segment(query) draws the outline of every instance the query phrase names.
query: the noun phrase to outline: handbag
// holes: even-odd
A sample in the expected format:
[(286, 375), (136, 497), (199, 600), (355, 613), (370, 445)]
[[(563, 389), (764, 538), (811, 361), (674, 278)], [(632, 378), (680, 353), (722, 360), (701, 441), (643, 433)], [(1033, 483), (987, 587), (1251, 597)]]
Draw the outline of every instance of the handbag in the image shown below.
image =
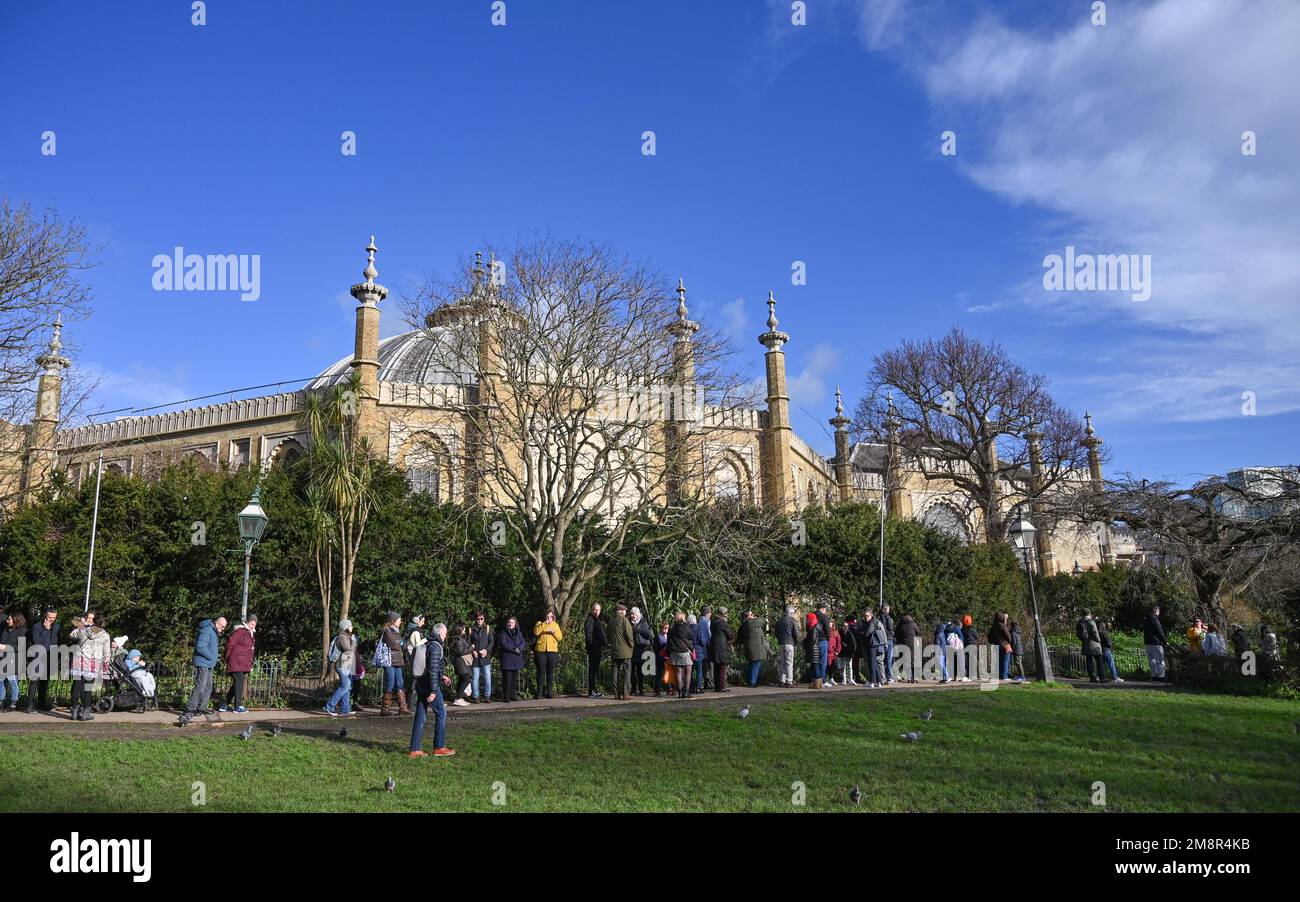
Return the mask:
[(372, 656), (372, 664), (377, 667), (384, 667), (391, 666), (391, 650), (381, 637)]
[(468, 653), (458, 656), (460, 663), (467, 667), (473, 667), (474, 661), (474, 655), (471, 653)]

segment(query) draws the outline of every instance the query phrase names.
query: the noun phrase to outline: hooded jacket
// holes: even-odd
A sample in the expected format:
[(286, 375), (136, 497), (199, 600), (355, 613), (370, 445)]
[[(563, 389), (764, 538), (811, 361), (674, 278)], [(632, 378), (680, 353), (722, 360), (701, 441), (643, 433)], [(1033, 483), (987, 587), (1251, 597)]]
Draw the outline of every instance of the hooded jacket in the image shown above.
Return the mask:
[(112, 652), (112, 641), (107, 632), (98, 626), (89, 626), (72, 630), (70, 634), (71, 639), (79, 643), (72, 660), (70, 674), (73, 679), (100, 680), (106, 676)]
[(615, 660), (631, 660), (634, 650), (634, 629), (627, 615), (616, 609), (612, 615), (606, 631), (606, 636), (611, 658)]

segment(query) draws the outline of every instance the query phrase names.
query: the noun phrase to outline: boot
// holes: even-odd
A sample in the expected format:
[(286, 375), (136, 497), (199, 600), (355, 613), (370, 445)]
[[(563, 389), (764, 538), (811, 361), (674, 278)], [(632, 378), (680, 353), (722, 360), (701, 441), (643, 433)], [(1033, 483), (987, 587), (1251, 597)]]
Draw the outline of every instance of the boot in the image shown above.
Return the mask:
[(410, 715), (412, 712), (407, 703), (406, 694), (404, 690), (397, 690), (398, 706), (398, 713), (402, 715)]
[(380, 716), (386, 716), (395, 715), (395, 712), (389, 710), (393, 702), (393, 693), (389, 691), (383, 694), (380, 707)]
[(814, 678), (812, 688), (819, 690), (823, 688), (823, 681), (819, 678)]

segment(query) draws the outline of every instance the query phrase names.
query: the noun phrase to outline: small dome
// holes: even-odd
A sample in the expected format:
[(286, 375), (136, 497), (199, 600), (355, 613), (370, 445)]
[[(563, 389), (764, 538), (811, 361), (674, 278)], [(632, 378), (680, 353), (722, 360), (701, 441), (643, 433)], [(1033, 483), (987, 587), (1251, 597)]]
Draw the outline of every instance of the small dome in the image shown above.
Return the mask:
[[(394, 382), (432, 384), (473, 384), (476, 380), (474, 373), (456, 364), (457, 356), (453, 341), (457, 340), (452, 328), (435, 327), (426, 330), (418, 329), (385, 339), (380, 342), (378, 350), (378, 379), (382, 382)], [(309, 383), (306, 389), (317, 390), (346, 381), (351, 371), (353, 357), (349, 355), (328, 368)]]

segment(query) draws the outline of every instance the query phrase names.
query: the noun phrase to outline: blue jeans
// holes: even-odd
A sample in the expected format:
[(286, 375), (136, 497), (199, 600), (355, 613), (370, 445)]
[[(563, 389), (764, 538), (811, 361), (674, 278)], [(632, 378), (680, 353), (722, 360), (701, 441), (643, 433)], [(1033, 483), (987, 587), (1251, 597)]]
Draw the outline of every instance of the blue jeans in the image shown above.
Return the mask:
[(892, 665), (894, 656), (895, 641), (891, 638), (887, 643), (884, 664), (884, 675), (887, 680), (893, 680), (893, 675)]
[(749, 662), (749, 682), (750, 687), (758, 685), (759, 676), (761, 671), (761, 660)]
[(483, 685), (482, 698), (491, 698), (492, 690), (492, 670), (490, 660), (483, 663), (474, 663), (472, 674), (472, 697), (476, 699), (480, 697), (480, 679)]
[(433, 702), (426, 702), (424, 698), (415, 699), (413, 728), (410, 747), (410, 751), (417, 751), (421, 749), (424, 728), (428, 710), (431, 709), (435, 717), (434, 748), (437, 749), (445, 747), (446, 710), (441, 692), (441, 687), (435, 687)]
[(326, 709), (332, 711), (336, 710), (341, 703), (343, 714), (351, 714), (351, 701), (350, 697), (353, 675), (346, 671), (338, 671), (339, 683), (338, 687), (325, 705)]
[[(19, 682), (17, 677), (6, 677), (3, 681), (4, 690), (7, 690), (8, 698), (16, 705), (19, 698)], [(5, 698), (5, 691), (0, 691), (0, 699)]]
[(694, 664), (692, 676), (692, 687), (694, 690), (701, 691), (703, 687), (704, 674), (708, 664), (708, 659), (705, 655), (701, 654), (698, 648), (695, 650), (697, 654), (697, 658)]
[(826, 639), (818, 641), (818, 659), (816, 671), (816, 679), (825, 680), (827, 672), (827, 663), (829, 643)]
[(384, 692), (391, 692), (405, 689), (404, 682), (404, 677), (402, 667), (398, 666), (386, 666), (384, 669), (385, 674), (384, 683)]
[(1103, 657), (1110, 671), (1112, 678), (1116, 680), (1119, 679), (1117, 670), (1112, 651), (1111, 649), (1105, 649), (1103, 652)]
[(937, 657), (940, 665), (941, 673), (941, 678), (945, 680), (949, 679), (949, 675), (947, 661), (947, 643), (941, 640), (937, 644)]
[(1012, 658), (1012, 654), (1007, 652), (999, 647), (1000, 665), (1000, 680), (1009, 680), (1010, 676), (1010, 670)]

